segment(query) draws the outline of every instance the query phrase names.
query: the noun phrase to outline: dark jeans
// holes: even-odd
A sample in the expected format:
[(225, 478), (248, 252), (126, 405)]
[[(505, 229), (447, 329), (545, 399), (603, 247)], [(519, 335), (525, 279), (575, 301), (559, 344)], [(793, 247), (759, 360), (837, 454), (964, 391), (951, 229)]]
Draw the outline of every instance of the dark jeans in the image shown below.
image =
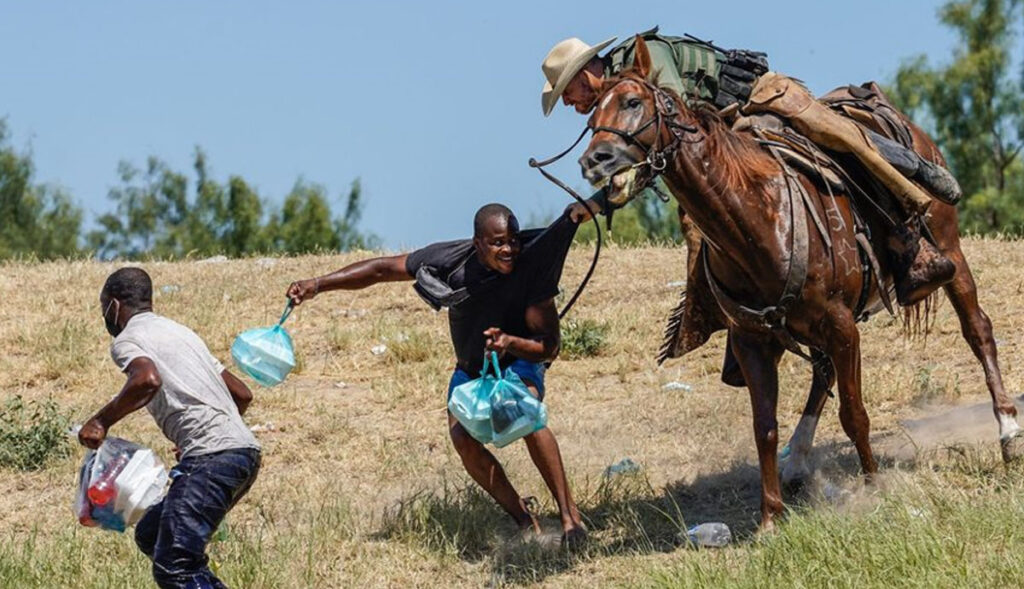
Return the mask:
[(205, 553), (206, 545), (227, 513), (250, 488), (257, 476), (261, 462), (260, 451), (253, 449), (233, 449), (184, 459), (171, 471), (173, 481), (165, 498), (149, 509), (136, 526), (135, 539), (139, 549), (151, 559), (154, 579), (160, 588), (216, 589), (226, 586), (208, 569), (208, 558)]

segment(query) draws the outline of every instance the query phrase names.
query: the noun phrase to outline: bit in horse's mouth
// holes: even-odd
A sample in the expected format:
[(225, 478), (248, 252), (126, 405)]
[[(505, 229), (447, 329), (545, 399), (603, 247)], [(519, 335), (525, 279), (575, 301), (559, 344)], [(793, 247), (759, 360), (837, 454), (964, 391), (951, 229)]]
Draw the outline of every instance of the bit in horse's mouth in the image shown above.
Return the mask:
[(602, 179), (593, 186), (598, 189), (607, 188), (607, 198), (608, 202), (614, 205), (623, 205), (633, 197), (636, 190), (636, 183), (637, 171), (635, 167), (629, 166)]

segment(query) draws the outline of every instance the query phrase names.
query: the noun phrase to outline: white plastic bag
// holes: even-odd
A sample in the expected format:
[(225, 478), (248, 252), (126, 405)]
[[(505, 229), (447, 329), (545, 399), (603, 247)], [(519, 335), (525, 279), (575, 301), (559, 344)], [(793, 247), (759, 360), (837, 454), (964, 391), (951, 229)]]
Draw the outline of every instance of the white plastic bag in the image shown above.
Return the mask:
[(168, 479), (167, 469), (151, 450), (120, 438), (108, 437), (97, 451), (90, 450), (86, 453), (79, 474), (79, 479), (74, 506), (75, 513), (82, 525), (121, 532), (138, 521), (149, 507), (158, 502), (164, 494)]

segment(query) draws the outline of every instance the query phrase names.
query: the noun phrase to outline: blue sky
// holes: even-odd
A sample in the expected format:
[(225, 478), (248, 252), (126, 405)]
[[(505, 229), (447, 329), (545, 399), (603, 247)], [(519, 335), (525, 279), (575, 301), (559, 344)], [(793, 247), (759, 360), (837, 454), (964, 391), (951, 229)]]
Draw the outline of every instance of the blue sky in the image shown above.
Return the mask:
[[(560, 105), (548, 119), (540, 111), (541, 61), (554, 43), (572, 35), (593, 43), (660, 25), (665, 34), (691, 33), (726, 46), (766, 50), (773, 68), (803, 79), (818, 94), (845, 83), (888, 79), (903, 58), (924, 52), (939, 62), (948, 58), (955, 37), (936, 22), (937, 1), (909, 0), (848, 3), (810, 1), (644, 2), (272, 2), (218, 0), (213, 2), (10, 2), (0, 12), (0, 117), (6, 117), (15, 145), (34, 153), (37, 180), (64, 186), (92, 218), (110, 208), (106, 193), (116, 182), (116, 163), (125, 158), (140, 165), (153, 154), (186, 171), (196, 144), (206, 149), (217, 180), (237, 173), (256, 185), (261, 195), (279, 201), (299, 177), (325, 185), (339, 201), (354, 177), (361, 177), (367, 201), (363, 227), (382, 236), (387, 247), (397, 249), (467, 235), (473, 211), (489, 201), (506, 202), (525, 219), (562, 210), (569, 199), (525, 164), (529, 157), (555, 154), (577, 135), (585, 119)], [(583, 185), (575, 160), (575, 155), (554, 170), (572, 185)]]

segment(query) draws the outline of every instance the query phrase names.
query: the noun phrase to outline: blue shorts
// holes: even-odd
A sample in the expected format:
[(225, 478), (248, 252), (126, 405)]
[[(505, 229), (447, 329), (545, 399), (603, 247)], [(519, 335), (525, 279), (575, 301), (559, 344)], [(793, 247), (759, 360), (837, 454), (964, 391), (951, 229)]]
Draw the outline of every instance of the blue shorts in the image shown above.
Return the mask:
[[(545, 366), (541, 363), (536, 363), (518, 359), (506, 368), (510, 370), (520, 377), (527, 385), (532, 385), (536, 387), (538, 394), (538, 400), (543, 401), (545, 393), (544, 377), (545, 373)], [(448, 399), (450, 400), (452, 392), (454, 388), (474, 379), (468, 373), (457, 367), (453, 372), (448, 389)]]

